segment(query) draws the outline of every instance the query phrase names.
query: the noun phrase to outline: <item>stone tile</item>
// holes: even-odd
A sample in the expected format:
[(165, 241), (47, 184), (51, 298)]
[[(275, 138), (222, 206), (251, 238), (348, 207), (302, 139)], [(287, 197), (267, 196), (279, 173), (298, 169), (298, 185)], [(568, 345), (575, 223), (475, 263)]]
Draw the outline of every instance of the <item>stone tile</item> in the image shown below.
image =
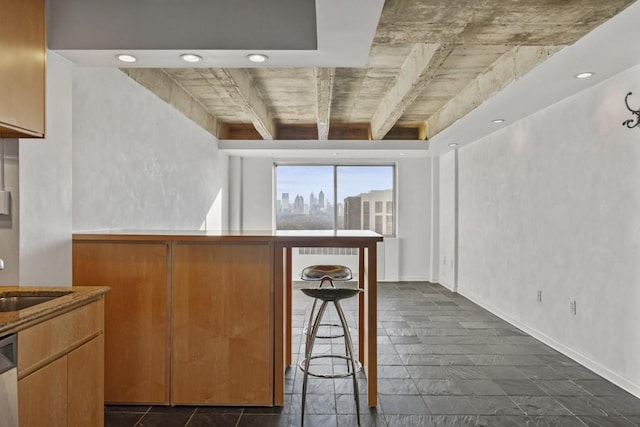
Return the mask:
[(412, 379), (449, 379), (449, 373), (447, 372), (447, 368), (440, 366), (406, 366), (406, 369)]
[(132, 427), (136, 425), (141, 418), (142, 418), (143, 414), (139, 413), (129, 413), (109, 412), (105, 412), (104, 419), (104, 427)]
[(405, 395), (410, 395), (419, 394), (418, 389), (412, 380), (408, 379), (378, 379), (378, 394)]
[(233, 413), (202, 413), (196, 412), (187, 423), (188, 427), (234, 427), (238, 424), (241, 414), (242, 413), (231, 414)]
[(629, 394), (624, 390), (617, 386), (603, 379), (596, 379), (594, 380), (575, 380), (575, 383), (587, 391), (591, 394), (595, 396), (603, 396), (624, 395)]
[(539, 416), (544, 415), (557, 416), (555, 415), (564, 416), (573, 415), (571, 411), (564, 406), (559, 401), (552, 397), (546, 396), (516, 396), (511, 398), (527, 416)]
[(577, 396), (590, 394), (586, 390), (571, 380), (533, 380), (534, 383), (548, 395), (565, 396)]
[(458, 386), (454, 380), (448, 379), (443, 380), (423, 379), (416, 379), (414, 381), (419, 392), (424, 395), (461, 395), (463, 394)]
[(633, 427), (636, 425), (628, 420), (622, 417), (612, 416), (579, 416), (578, 418), (585, 424), (590, 427)]
[(495, 383), (508, 395), (515, 396), (529, 396), (546, 395), (546, 393), (536, 385), (533, 381), (526, 379), (494, 379)]
[(597, 415), (602, 416), (613, 415), (616, 413), (611, 409), (602, 401), (595, 397), (587, 396), (555, 396), (555, 399), (575, 415)]
[(536, 427), (585, 427), (585, 424), (581, 420), (574, 416), (535, 416), (533, 417), (529, 417), (531, 421), (527, 426)]
[(462, 395), (484, 396), (505, 395), (504, 391), (494, 382), (491, 380), (454, 380)]
[(425, 402), (421, 396), (407, 395), (380, 395), (379, 398), (384, 414), (401, 414), (414, 415), (429, 414), (429, 410)]
[(477, 418), (475, 426), (480, 427), (516, 427), (529, 426), (531, 421), (528, 417), (521, 415), (481, 415)]

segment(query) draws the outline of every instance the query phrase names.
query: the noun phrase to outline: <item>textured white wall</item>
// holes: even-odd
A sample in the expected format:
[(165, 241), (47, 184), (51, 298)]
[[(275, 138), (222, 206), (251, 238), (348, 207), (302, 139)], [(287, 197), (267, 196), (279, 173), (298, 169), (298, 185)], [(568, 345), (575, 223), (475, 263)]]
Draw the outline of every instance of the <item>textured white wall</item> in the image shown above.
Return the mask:
[(438, 258), (439, 274), (438, 279), (440, 284), (452, 290), (455, 288), (455, 231), (456, 227), (455, 208), (456, 204), (455, 183), (455, 151), (450, 151), (440, 157), (439, 172), (439, 202), (438, 206), (439, 212), (439, 249)]
[(242, 219), (242, 226), (243, 230), (271, 230), (273, 227), (273, 194), (272, 190), (273, 174), (273, 159), (267, 158), (249, 158), (247, 157), (242, 159), (241, 165), (242, 169), (242, 183), (241, 192), (242, 198), (240, 215)]
[(21, 139), (19, 143), (20, 177), (20, 285), (30, 285), (71, 286), (72, 279), (71, 262), (72, 202), (72, 170), (71, 166), (72, 152), (72, 64), (60, 56), (52, 52), (47, 52), (46, 116), (46, 136), (45, 140), (31, 139)]
[[(4, 262), (5, 269), (0, 271), (0, 286), (4, 286), (15, 285), (19, 283), (19, 234), (20, 230), (19, 223), (19, 175), (18, 152), (18, 139), (5, 139), (5, 190), (11, 192), (11, 215), (0, 215), (0, 257)], [(0, 144), (4, 141), (0, 138)]]
[(400, 261), (399, 272), (400, 280), (428, 281), (431, 276), (429, 261), (430, 257), (431, 229), (431, 162), (429, 158), (415, 158), (413, 159), (402, 159), (397, 162), (397, 236), (399, 240), (399, 257)]
[[(640, 308), (640, 129), (625, 129), (620, 123), (631, 116), (622, 103), (627, 91), (640, 92), (640, 67), (636, 67), (464, 148), (459, 151), (459, 292), (510, 320), (640, 397), (640, 332)], [(577, 315), (570, 314), (569, 300), (577, 300)], [(537, 290), (542, 290), (542, 303), (536, 302)], [(631, 100), (639, 103), (640, 95)]]
[(75, 67), (73, 83), (73, 227), (74, 231), (100, 229), (223, 229), (227, 227), (227, 203), (228, 157), (218, 151), (215, 138), (117, 69)]

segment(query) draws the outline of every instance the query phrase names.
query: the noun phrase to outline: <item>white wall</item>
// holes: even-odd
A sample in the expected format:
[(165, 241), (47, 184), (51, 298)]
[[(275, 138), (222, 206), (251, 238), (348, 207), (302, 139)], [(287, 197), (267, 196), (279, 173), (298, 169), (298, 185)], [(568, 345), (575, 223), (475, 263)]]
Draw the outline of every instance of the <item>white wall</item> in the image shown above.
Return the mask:
[(430, 251), (431, 245), (431, 163), (429, 158), (410, 158), (397, 160), (397, 236), (399, 240), (399, 249), (400, 269), (399, 278), (403, 281), (427, 281), (431, 276), (429, 261), (431, 257)]
[[(399, 158), (397, 162), (397, 177), (398, 195), (397, 212), (400, 268), (399, 276), (400, 280), (429, 280), (430, 276), (431, 216), (430, 194), (431, 178), (431, 161), (427, 158)], [(273, 163), (278, 159), (245, 157), (241, 159), (232, 159), (231, 178), (241, 176), (242, 182), (241, 187), (230, 181), (230, 187), (242, 194), (241, 200), (230, 204), (241, 206), (241, 213), (237, 212), (241, 217), (243, 230), (271, 230), (273, 225)], [(386, 259), (390, 262), (397, 261), (397, 255), (389, 253)], [(231, 223), (239, 223), (232, 213)], [(327, 163), (334, 163), (336, 159), (327, 159)], [(241, 167), (242, 173), (238, 173), (235, 169)], [(364, 158), (359, 160), (364, 162), (371, 161)], [(313, 158), (315, 163), (322, 160)], [(357, 268), (357, 257), (354, 264)]]
[(450, 151), (440, 157), (439, 170), (439, 201), (438, 205), (439, 213), (439, 250), (437, 258), (438, 259), (439, 275), (438, 277), (439, 283), (451, 290), (455, 290), (456, 246), (455, 240), (456, 226), (456, 170), (455, 151)]
[(20, 267), (20, 285), (70, 286), (72, 281), (71, 260), (72, 200), (72, 171), (71, 167), (72, 139), (72, 64), (60, 56), (52, 52), (47, 52), (46, 116), (46, 139), (20, 139), (19, 144), (20, 174)]
[[(15, 285), (19, 283), (19, 234), (20, 230), (19, 223), (19, 175), (18, 152), (18, 139), (5, 139), (5, 190), (11, 192), (11, 215), (0, 215), (0, 257), (4, 262), (5, 269), (0, 271), (0, 286), (4, 286)], [(4, 140), (0, 139), (0, 145)]]
[[(640, 130), (623, 128), (622, 121), (632, 116), (623, 105), (627, 91), (640, 92), (640, 70), (638, 66), (492, 135), (459, 150), (459, 292), (509, 320), (640, 397), (640, 332), (640, 185)], [(577, 300), (577, 315), (570, 314), (569, 300)], [(537, 290), (542, 290), (542, 303), (536, 302)], [(634, 105), (640, 104), (640, 95), (630, 99)]]
[(227, 206), (228, 157), (218, 152), (216, 139), (172, 107), (116, 69), (75, 67), (73, 83), (73, 227), (74, 231), (102, 229), (225, 229), (228, 223)]

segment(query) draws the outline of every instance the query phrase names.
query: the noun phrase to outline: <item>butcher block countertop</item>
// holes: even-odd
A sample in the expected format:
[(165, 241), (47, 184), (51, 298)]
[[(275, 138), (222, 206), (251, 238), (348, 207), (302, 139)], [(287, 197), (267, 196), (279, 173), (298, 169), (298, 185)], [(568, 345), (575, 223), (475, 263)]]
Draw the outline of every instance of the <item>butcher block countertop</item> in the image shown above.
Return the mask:
[(94, 300), (98, 299), (109, 291), (109, 287), (103, 286), (71, 287), (43, 287), (21, 286), (0, 286), (0, 297), (15, 296), (39, 296), (56, 295), (59, 293), (68, 293), (63, 295), (42, 303), (16, 311), (0, 312), (0, 336), (16, 332), (29, 326), (45, 319), (73, 309)]

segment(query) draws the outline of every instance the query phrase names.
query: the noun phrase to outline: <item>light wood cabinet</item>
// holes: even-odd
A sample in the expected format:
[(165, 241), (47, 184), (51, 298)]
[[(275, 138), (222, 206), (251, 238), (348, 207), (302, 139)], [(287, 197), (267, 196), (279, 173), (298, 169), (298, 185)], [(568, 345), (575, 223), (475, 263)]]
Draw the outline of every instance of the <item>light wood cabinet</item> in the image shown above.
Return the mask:
[(123, 241), (73, 240), (73, 286), (108, 286), (112, 288), (105, 298), (105, 402), (139, 404), (145, 403), (183, 405), (243, 405), (270, 406), (274, 404), (274, 318), (273, 245), (269, 242), (219, 242), (203, 244), (196, 242), (163, 240)]
[(103, 325), (104, 309), (102, 300), (98, 300), (39, 323), (18, 332), (18, 387), (19, 421), (21, 427), (40, 427), (45, 425), (53, 427), (102, 426), (104, 421), (103, 404), (104, 376), (103, 351)]
[(75, 242), (73, 246), (73, 286), (90, 286), (101, 285), (110, 286), (111, 290), (105, 297), (105, 370), (108, 374), (105, 379), (105, 401), (112, 403), (136, 403), (169, 404), (168, 359), (167, 355), (169, 350), (167, 313), (168, 271), (168, 245), (162, 243)]
[(44, 0), (0, 0), (0, 53), (0, 123), (0, 137), (43, 137), (45, 132), (45, 37)]
[(179, 244), (174, 245), (172, 277), (172, 375), (171, 401), (175, 404), (256, 405), (273, 405), (273, 358), (272, 353), (273, 332), (271, 248), (268, 244)]

